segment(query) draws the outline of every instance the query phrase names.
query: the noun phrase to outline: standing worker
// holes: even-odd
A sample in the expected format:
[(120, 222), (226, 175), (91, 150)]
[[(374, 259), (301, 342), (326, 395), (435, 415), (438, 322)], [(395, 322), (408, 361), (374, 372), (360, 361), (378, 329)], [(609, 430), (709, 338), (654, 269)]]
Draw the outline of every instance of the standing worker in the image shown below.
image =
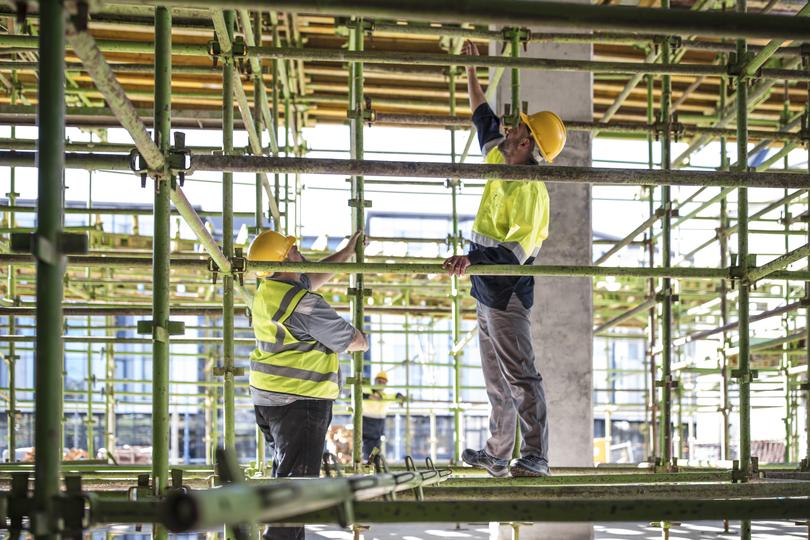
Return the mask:
[[(312, 292), (328, 281), (333, 274), (305, 274), (294, 272), (278, 272), (271, 275), (257, 273), (261, 281), (252, 304), (252, 323), (256, 339), (256, 348), (251, 355), (249, 384), (257, 423), (273, 453), (272, 477), (318, 477), (320, 472), (327, 430), (332, 418), (332, 407), (341, 387), (338, 352), (367, 351), (368, 345), (365, 335), (347, 322), (319, 295)], [(273, 231), (264, 231), (258, 235), (250, 245), (247, 259), (252, 262), (306, 262), (295, 245), (295, 238), (285, 236)], [(304, 527), (269, 527), (263, 537), (268, 540), (304, 540)], [(361, 230), (349, 239), (346, 246), (322, 262), (345, 262), (353, 255)]]
[[(383, 371), (378, 373), (375, 377), (373, 386), (368, 393), (364, 393), (362, 422), (363, 456), (367, 461), (375, 448), (381, 450), (381, 440), (384, 435), (387, 413), (391, 397), (383, 392), (389, 381), (387, 373)], [(406, 397), (398, 392), (395, 397), (401, 404)]]
[[(530, 312), (533, 302), (533, 276), (479, 276), (471, 276), (472, 296), (478, 300), (477, 314), (481, 360), (488, 397), (491, 404), (490, 427), (491, 436), (482, 450), (465, 449), (461, 459), (469, 465), (486, 469), (492, 476), (548, 476), (548, 433), (546, 404), (542, 379), (536, 367), (531, 338)], [(549, 197), (543, 182), (506, 181), (491, 177), (486, 184), (472, 230), (470, 250), (467, 255), (450, 257), (443, 263), (449, 275), (463, 276), (471, 264), (531, 264), (548, 235), (549, 217)], [(519, 125), (501, 130), (501, 121), (488, 105), (474, 67), (467, 66), (470, 104), (481, 150), (487, 164), (536, 165), (543, 161), (551, 163), (563, 149), (566, 139), (566, 130), (562, 121), (554, 112), (545, 111), (527, 115), (521, 112)], [(509, 461), (514, 449), (518, 416), (522, 437), (519, 458)], [(465, 55), (478, 56), (477, 47), (468, 40), (462, 48)]]

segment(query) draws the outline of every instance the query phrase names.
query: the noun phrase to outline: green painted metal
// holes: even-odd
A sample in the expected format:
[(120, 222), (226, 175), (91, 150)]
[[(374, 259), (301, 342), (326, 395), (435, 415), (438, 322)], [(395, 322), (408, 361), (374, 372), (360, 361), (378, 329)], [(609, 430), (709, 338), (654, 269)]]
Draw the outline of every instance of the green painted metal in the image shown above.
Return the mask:
[[(743, 66), (742, 71), (745, 76), (750, 77), (754, 76), (786, 41), (782, 39), (774, 39), (767, 44), (751, 59)], [(805, 4), (795, 16), (802, 17), (810, 15), (810, 4)]]
[[(392, 523), (425, 522), (435, 523), (496, 522), (644, 522), (654, 519), (685, 521), (726, 518), (731, 519), (787, 519), (808, 514), (805, 498), (783, 498), (756, 500), (716, 499), (630, 499), (619, 502), (600, 499), (583, 499), (572, 500), (551, 500), (543, 501), (531, 500), (441, 501), (433, 500), (425, 501), (359, 502), (354, 504), (355, 521), (362, 523)], [(325, 511), (298, 517), (295, 521), (310, 523), (322, 523), (333, 519), (334, 512)]]
[(61, 3), (56, 0), (44, 0), (38, 5), (43, 16), (39, 41), (39, 54), (40, 68), (38, 114), (39, 119), (38, 158), (38, 202), (36, 244), (41, 247), (37, 257), (36, 299), (37, 303), (36, 334), (41, 338), (36, 341), (35, 400), (35, 432), (34, 441), (37, 452), (35, 467), (34, 498), (32, 531), (38, 540), (57, 540), (59, 528), (54, 512), (55, 498), (59, 491), (62, 446), (61, 425), (63, 346), (61, 337), (64, 264), (60, 246), (63, 222), (64, 161), (64, 58), (65, 52), (63, 11)]
[[(670, 279), (665, 277), (662, 281), (661, 296), (661, 335), (662, 339), (661, 372), (661, 379), (659, 383), (661, 388), (660, 419), (659, 433), (661, 438), (660, 449), (660, 457), (665, 465), (669, 466), (672, 456), (672, 395), (673, 381), (671, 372), (672, 358), (672, 285)], [(671, 254), (671, 215), (672, 203), (670, 186), (664, 184), (661, 191), (661, 206), (663, 211), (662, 226), (662, 267), (667, 268), (672, 267)], [(672, 89), (670, 76), (666, 74), (662, 78), (661, 121), (666, 125), (671, 121), (672, 115), (671, 109)], [(672, 143), (670, 130), (666, 129), (661, 138), (661, 170), (666, 171), (671, 170), (671, 147)], [(670, 38), (666, 37), (662, 44), (661, 62), (670, 62), (671, 52)], [(662, 0), (662, 9), (670, 9), (669, 0)]]
[[(9, 395), (7, 414), (7, 436), (9, 461), (16, 462), (17, 415), (16, 402), (16, 363), (18, 359), (16, 345), (9, 343), (9, 353), (5, 358), (8, 367)], [(16, 271), (14, 265), (8, 265), (7, 270), (7, 290), (9, 298), (17, 299), (17, 280)], [(16, 172), (14, 167), (9, 167), (9, 191), (6, 195), (9, 200), (10, 206), (14, 207), (17, 199), (16, 186)], [(8, 331), (10, 335), (17, 332), (16, 318), (12, 315), (8, 319)], [(15, 212), (13, 210), (8, 213), (8, 222), (10, 227), (16, 226)], [(11, 91), (11, 105), (16, 104), (17, 92)], [(11, 140), (16, 139), (16, 127), (12, 126), (10, 130)], [(17, 75), (14, 71), (11, 78), (13, 85), (17, 83)]]
[[(349, 66), (349, 76), (350, 96), (348, 113), (350, 132), (350, 152), (353, 160), (362, 160), (364, 148), (363, 132), (364, 90), (363, 63), (353, 61)], [(353, 416), (353, 434), (352, 463), (355, 469), (359, 469), (362, 458), (362, 390), (364, 352), (353, 352), (353, 374), (355, 382), (352, 388)], [(351, 176), (353, 231), (365, 229), (365, 195), (364, 176), (359, 174)], [(355, 328), (364, 330), (365, 276), (362, 274), (355, 274), (352, 281), (354, 290), (352, 302), (353, 320)], [(364, 47), (363, 19), (356, 19), (349, 25), (349, 50), (354, 51), (362, 51)], [(363, 264), (365, 251), (364, 241), (358, 241), (356, 247), (356, 264)]]
[[(227, 450), (235, 452), (234, 360), (234, 286), (233, 275), (223, 273), (222, 285), (223, 309), (222, 313), (223, 321), (222, 333), (223, 337), (222, 353), (223, 381), (224, 446)], [(227, 156), (233, 152), (233, 121), (234, 75), (235, 68), (233, 60), (228, 59), (223, 64), (223, 154)], [(229, 261), (234, 257), (233, 234), (233, 173), (224, 172), (222, 190), (223, 204), (222, 223), (222, 253), (225, 259)], [(228, 10), (223, 13), (227, 39), (233, 41), (235, 14), (232, 10)]]
[[(155, 178), (154, 211), (152, 335), (152, 458), (152, 477), (154, 494), (163, 495), (169, 484), (169, 398), (170, 348), (169, 344), (170, 294), (170, 241), (171, 237), (170, 218), (170, 196), (172, 177)], [(172, 74), (171, 51), (172, 19), (170, 10), (164, 7), (158, 7), (155, 12), (155, 118), (156, 122), (155, 143), (163, 156), (167, 156), (171, 145), (171, 82)], [(165, 530), (158, 528), (157, 533), (160, 537), (167, 537)]]
[[(750, 290), (747, 283), (739, 284), (738, 305), (738, 337), (739, 343), (737, 380), (739, 388), (740, 469), (746, 477), (751, 471), (751, 421), (750, 382), (751, 378), (749, 344), (750, 335), (749, 326), (749, 302)], [(737, 266), (742, 275), (747, 275), (749, 263), (748, 228), (748, 190), (741, 187), (738, 192), (737, 225)], [(744, 75), (736, 78), (737, 94), (737, 156), (747, 156), (748, 80)], [(746, 40), (737, 40), (737, 58), (744, 58), (747, 50)], [(747, 170), (747, 159), (740, 157), (737, 166), (739, 170)], [(743, 13), (746, 9), (746, 0), (737, 0), (737, 9)], [(745, 522), (741, 534), (745, 537)], [(750, 536), (750, 523), (747, 524), (749, 538)]]
[[(808, 383), (805, 389), (805, 403), (810, 404), (810, 360), (807, 361), (805, 380)], [(807, 90), (807, 99), (805, 111), (805, 126), (810, 127), (810, 81)], [(804, 460), (804, 469), (810, 469), (810, 435), (806, 439), (806, 444)], [(806, 327), (805, 345), (807, 357), (806, 358), (810, 359), (810, 323)], [(808, 410), (805, 411), (805, 427), (806, 433), (810, 434), (810, 405), (807, 404)], [(810, 298), (810, 282), (805, 282), (805, 298)], [(810, 145), (808, 145), (808, 173), (810, 173)], [(806, 320), (810, 320), (810, 304), (805, 312)], [(806, 69), (810, 62), (805, 56), (804, 63)], [(810, 242), (810, 229), (808, 229), (808, 239)], [(808, 201), (808, 211), (810, 211), (810, 201)], [(810, 265), (810, 257), (808, 257), (808, 265)]]
[[(519, 0), (502, 0), (494, 13), (486, 0), (456, 0), (438, 3), (427, 0), (412, 0), (395, 4), (382, 4), (368, 0), (336, 1), (325, 2), (318, 0), (284, 0), (274, 4), (274, 10), (319, 14), (401, 19), (416, 21), (458, 23), (460, 19), (468, 23), (526, 27), (535, 26), (553, 26), (557, 29), (583, 29), (587, 30), (636, 31), (641, 27), (645, 32), (680, 35), (691, 34), (716, 37), (810, 39), (810, 32), (801, 21), (778, 16), (735, 13), (699, 13), (680, 10), (665, 13), (658, 9), (571, 4), (560, 2), (527, 2)], [(208, 8), (220, 5), (214, 0), (171, 0), (168, 5), (189, 6)], [(232, 3), (234, 8), (261, 8), (265, 5), (258, 0), (238, 0)]]
[[(617, 62), (581, 60), (569, 60), (489, 56), (469, 57), (436, 53), (419, 53), (384, 51), (354, 51), (335, 49), (256, 47), (251, 53), (260, 58), (303, 60), (321, 62), (363, 62), (373, 64), (402, 64), (436, 66), (467, 65), (479, 67), (502, 67), (516, 69), (534, 69), (548, 71), (586, 71), (596, 73), (644, 74), (653, 73), (692, 76), (721, 76), (728, 72), (724, 66), (696, 64)], [(761, 76), (765, 78), (776, 78), (784, 80), (801, 80), (806, 76), (801, 70), (789, 69), (761, 69)]]

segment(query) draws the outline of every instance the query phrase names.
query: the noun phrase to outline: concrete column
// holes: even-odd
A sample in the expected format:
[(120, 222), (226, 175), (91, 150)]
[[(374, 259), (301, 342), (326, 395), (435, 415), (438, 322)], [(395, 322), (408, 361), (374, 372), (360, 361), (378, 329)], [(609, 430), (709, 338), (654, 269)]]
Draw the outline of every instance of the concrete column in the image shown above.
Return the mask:
[[(534, 306), (532, 310), (532, 333), (537, 366), (544, 379), (550, 426), (550, 465), (553, 473), (556, 466), (591, 466), (593, 462), (592, 362), (592, 278), (568, 278), (544, 277), (536, 279)], [(586, 265), (592, 262), (591, 190), (589, 185), (546, 183), (551, 203), (550, 235), (543, 245), (536, 263)], [(592, 121), (592, 75), (588, 73), (525, 71), (521, 72), (521, 101), (527, 101), (529, 113), (545, 110), (555, 111), (564, 120)], [(520, 527), (520, 540), (539, 538), (576, 539), (592, 538), (593, 533), (591, 524), (543, 524)], [(527, 52), (521, 51), (521, 56), (561, 59), (591, 60), (592, 46), (576, 44), (529, 44)], [(566, 147), (553, 165), (570, 166), (591, 166), (591, 134), (569, 131)], [(503, 112), (503, 105), (511, 100), (511, 73), (507, 71), (498, 89), (497, 100), (498, 113)], [(513, 528), (505, 523), (499, 527), (498, 538), (512, 538)], [(539, 32), (556, 31), (551, 26), (530, 29)], [(501, 44), (495, 44), (489, 54), (500, 54)]]

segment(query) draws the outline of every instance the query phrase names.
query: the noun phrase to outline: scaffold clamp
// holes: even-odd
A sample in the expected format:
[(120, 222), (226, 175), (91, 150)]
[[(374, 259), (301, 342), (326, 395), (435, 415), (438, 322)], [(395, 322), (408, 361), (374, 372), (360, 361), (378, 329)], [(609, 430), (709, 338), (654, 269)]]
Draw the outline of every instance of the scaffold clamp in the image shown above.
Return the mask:
[(58, 263), (64, 254), (83, 254), (89, 251), (89, 242), (87, 234), (61, 232), (55, 244), (48, 239), (35, 233), (11, 233), (10, 247), (12, 252), (20, 252), (31, 253), (39, 261), (52, 265)]
[(185, 323), (181, 321), (168, 321), (167, 327), (163, 327), (155, 325), (153, 320), (139, 320), (137, 323), (137, 328), (136, 333), (141, 334), (152, 335), (155, 341), (157, 341), (165, 343), (169, 341), (169, 336), (178, 335), (183, 335), (185, 332)]

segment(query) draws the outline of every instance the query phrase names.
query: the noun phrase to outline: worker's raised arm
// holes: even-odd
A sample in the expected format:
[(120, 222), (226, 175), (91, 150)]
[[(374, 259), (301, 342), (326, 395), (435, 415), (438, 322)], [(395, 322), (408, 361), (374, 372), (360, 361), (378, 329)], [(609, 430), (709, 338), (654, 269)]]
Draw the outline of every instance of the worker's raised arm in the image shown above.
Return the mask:
[[(476, 68), (473, 66), (467, 66), (468, 91), (470, 103), (471, 112), (474, 112), (481, 104), (486, 102), (485, 94), (476, 75)], [(462, 54), (468, 56), (479, 56), (479, 52), (477, 46), (469, 40), (466, 40), (462, 48)]]
[[(333, 262), (340, 263), (348, 261), (355, 253), (356, 245), (358, 240), (363, 234), (363, 230), (358, 230), (350, 237), (347, 245), (333, 254), (321, 260), (320, 262)], [(316, 290), (331, 279), (334, 274), (330, 273), (309, 273), (306, 274), (310, 281), (310, 290)]]

